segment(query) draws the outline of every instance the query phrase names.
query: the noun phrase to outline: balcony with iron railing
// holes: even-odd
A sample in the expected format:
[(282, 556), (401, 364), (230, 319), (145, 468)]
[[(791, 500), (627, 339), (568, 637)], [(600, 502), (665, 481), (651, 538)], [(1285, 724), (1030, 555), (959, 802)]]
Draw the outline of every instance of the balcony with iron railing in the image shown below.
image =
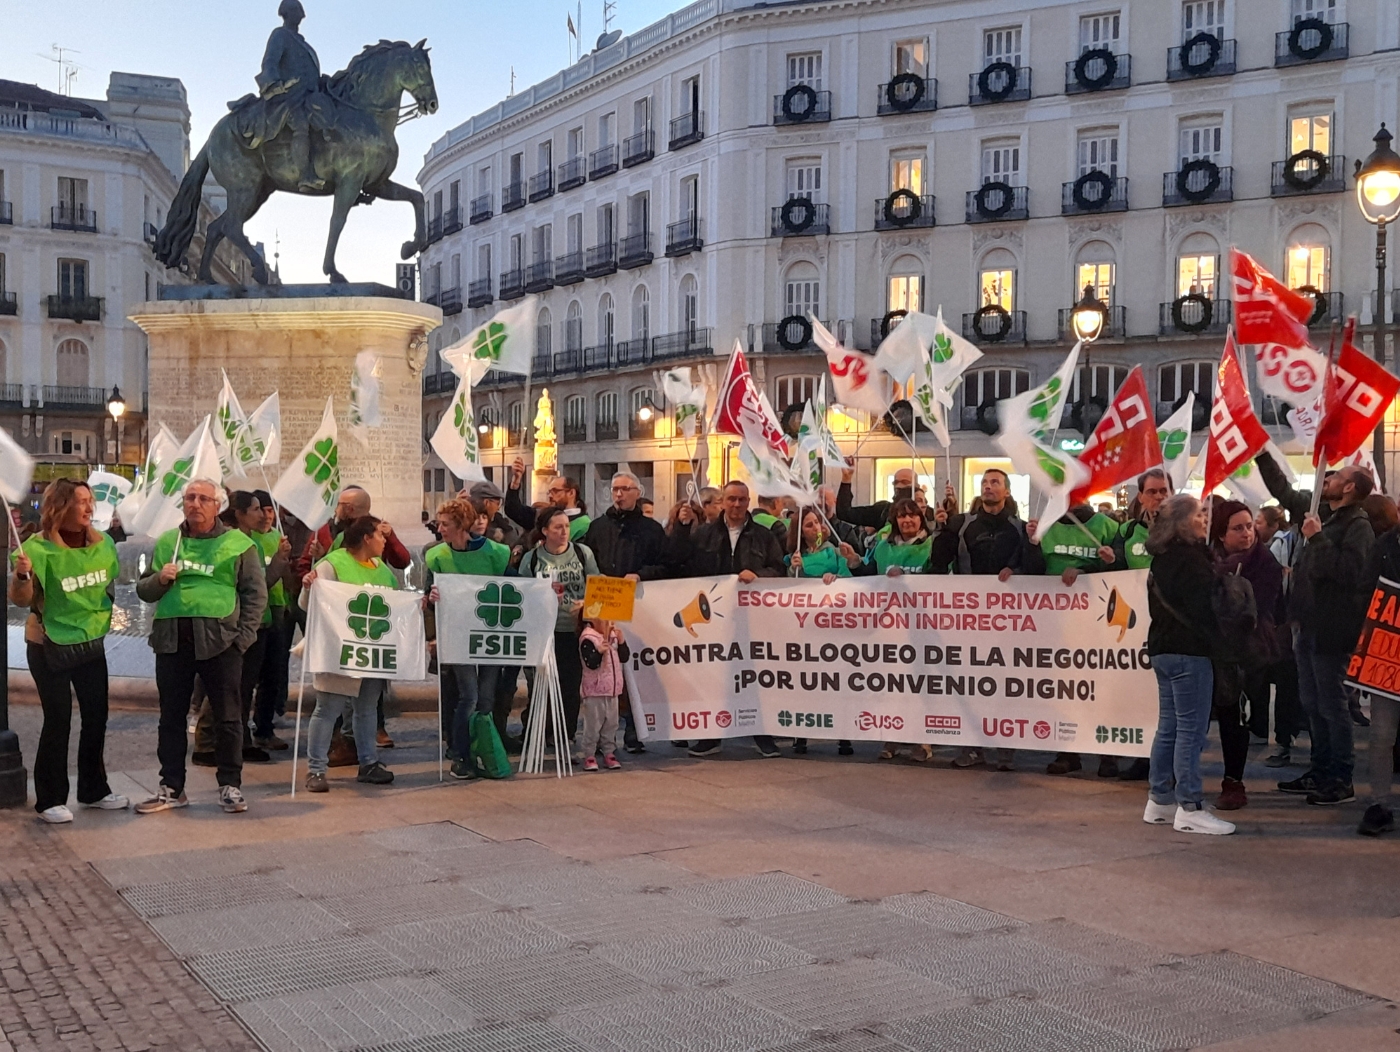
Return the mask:
[(525, 282), (524, 288), (527, 293), (536, 293), (549, 290), (554, 287), (553, 268), (553, 262), (550, 258), (531, 263), (526, 269)]
[(1122, 176), (1114, 177), (1102, 171), (1092, 170), (1073, 181), (1062, 184), (1062, 215), (1088, 215), (1106, 212), (1126, 211), (1128, 207), (1128, 178)]
[(681, 257), (703, 249), (703, 227), (701, 219), (697, 216), (690, 216), (667, 226), (665, 256), (669, 258)]
[(785, 93), (774, 96), (773, 113), (773, 125), (778, 126), (793, 126), (801, 124), (825, 123), (831, 121), (831, 91), (817, 90), (806, 84), (797, 84), (787, 89)]
[(105, 412), (108, 394), (107, 389), (96, 387), (48, 385), (42, 385), (43, 406), (47, 409), (58, 409), (87, 410), (99, 409)]
[(610, 369), (614, 367), (614, 350), (615, 344), (611, 341), (607, 341), (582, 349), (582, 370), (590, 372)]
[(0, 290), (0, 316), (17, 316), (18, 312), (17, 297), (17, 293), (13, 291), (8, 291)]
[[(531, 375), (536, 378), (549, 378), (553, 372), (554, 356), (547, 347), (542, 349), (537, 346), (532, 362)], [(566, 349), (572, 346), (566, 342)]]
[(1194, 35), (1181, 46), (1170, 48), (1168, 52), (1167, 78), (1168, 82), (1190, 80), (1232, 75), (1236, 72), (1236, 41), (1232, 39), (1221, 39), (1213, 33), (1202, 31)]
[(771, 208), (771, 236), (780, 237), (825, 235), (829, 233), (829, 211), (827, 203), (818, 203), (807, 197), (791, 197), (781, 206)]
[[(1126, 308), (1122, 306), (1109, 306), (1102, 329), (1097, 339), (1105, 340), (1120, 339), (1126, 337)], [(1071, 317), (1076, 307), (1062, 308), (1058, 311), (1058, 336), (1061, 341), (1073, 342), (1077, 337), (1073, 330)]]
[(553, 355), (552, 371), (554, 375), (564, 375), (581, 372), (584, 368), (584, 355), (592, 348), (581, 350), (575, 347), (567, 347), (562, 351), (558, 352)]
[(524, 296), (525, 290), (524, 286), (525, 282), (524, 271), (521, 267), (503, 272), (500, 276), (500, 288), (499, 292), (501, 300), (509, 300), (518, 299)]
[(431, 373), (424, 372), (422, 392), (425, 396), (443, 393), (450, 393), (455, 390), (457, 377), (451, 371), (440, 371)]
[(452, 316), (460, 313), (463, 309), (462, 290), (459, 286), (442, 290), (438, 299), (438, 305), (441, 309), (444, 316)]
[(49, 318), (80, 322), (101, 320), (103, 301), (102, 297), (79, 297), (56, 295), (48, 295), (47, 300), (47, 314)]
[(655, 152), (655, 138), (654, 133), (650, 128), (626, 138), (623, 145), (622, 167), (629, 168), (653, 159)]
[(1032, 70), (1027, 67), (1018, 67), (1002, 60), (987, 65), (980, 72), (969, 75), (969, 105), (975, 106), (1027, 100), (1031, 98), (1032, 86)]
[(1215, 299), (1204, 293), (1187, 293), (1172, 301), (1159, 304), (1159, 336), (1188, 336), (1223, 333), (1231, 321), (1231, 301)]
[(1066, 62), (1065, 77), (1065, 94), (1070, 95), (1125, 89), (1131, 85), (1131, 55), (1118, 54), (1106, 47), (1086, 49), (1077, 59)]
[(906, 113), (929, 112), (937, 109), (937, 79), (925, 78), (913, 73), (904, 73), (895, 76), (889, 83), (879, 84), (877, 98), (877, 115), (884, 116)]
[(531, 204), (551, 197), (555, 193), (554, 183), (554, 173), (552, 167), (529, 177), (528, 194), (528, 199)]
[(523, 208), (526, 203), (525, 196), (525, 183), (521, 181), (516, 181), (507, 184), (503, 189), (502, 196), (501, 211), (505, 213)]
[(1282, 67), (1344, 59), (1349, 56), (1349, 26), (1346, 22), (1330, 23), (1319, 17), (1309, 17), (1296, 20), (1292, 28), (1276, 34), (1275, 67)]
[(97, 215), (95, 211), (85, 206), (73, 206), (65, 204), (51, 207), (51, 229), (81, 232), (97, 233)]
[(652, 341), (652, 360), (663, 360), (711, 354), (713, 350), (712, 343), (712, 330), (707, 327), (692, 327), (681, 331), (655, 336)]
[(585, 184), (587, 180), (586, 167), (586, 158), (581, 154), (561, 163), (558, 167), (558, 191), (563, 192), (576, 188)]
[(460, 205), (449, 208), (442, 214), (442, 235), (447, 236), (463, 230)]
[(1343, 293), (1339, 291), (1324, 292), (1309, 286), (1304, 286), (1294, 290), (1312, 298), (1315, 304), (1314, 311), (1306, 323), (1311, 327), (1325, 327), (1334, 323), (1340, 325), (1345, 319), (1343, 304)]
[(628, 437), (633, 440), (650, 439), (655, 438), (656, 414), (654, 407), (644, 419), (635, 413), (628, 415)]
[(978, 190), (966, 192), (965, 219), (968, 224), (1007, 221), (1022, 221), (1029, 218), (1028, 203), (1028, 188), (1024, 186), (1013, 186), (1004, 181), (997, 180), (984, 183)]
[(600, 277), (615, 273), (618, 269), (617, 250), (617, 242), (610, 241), (590, 247), (586, 252), (585, 275), (590, 278)]
[(583, 444), (588, 442), (588, 432), (586, 422), (579, 423), (566, 420), (563, 425), (562, 432), (562, 438), (565, 443), (572, 443)]
[(615, 144), (610, 144), (593, 151), (589, 156), (588, 171), (588, 179), (595, 180), (616, 173), (619, 168), (619, 147)]
[(607, 420), (599, 419), (595, 424), (594, 429), (595, 441), (616, 441), (619, 436), (619, 427), (616, 419)]
[(995, 304), (982, 307), (978, 311), (961, 315), (963, 336), (979, 344), (1022, 343), (1026, 341), (1026, 312), (1019, 310), (1007, 310)]
[[(797, 353), (814, 350), (813, 327), (809, 319), (803, 315), (793, 315), (773, 323), (763, 323), (760, 332), (761, 341), (757, 349), (766, 354), (780, 354)], [(820, 323), (829, 329), (831, 323), (824, 321)]]
[(469, 208), (469, 224), (476, 225), (488, 221), (493, 217), (493, 208), (492, 195), (488, 193), (476, 197), (471, 200)]
[(442, 239), (443, 234), (442, 229), (442, 215), (429, 216), (426, 223), (426, 229), (425, 233), (428, 244), (432, 244)]
[(644, 230), (638, 233), (630, 234), (620, 240), (617, 265), (620, 269), (627, 270), (634, 269), (651, 264), (654, 258), (652, 247), (652, 235), (650, 231)]
[(554, 283), (559, 286), (569, 286), (583, 281), (585, 274), (584, 252), (576, 251), (563, 254), (557, 257), (554, 264)]
[(1220, 166), (1210, 158), (1199, 158), (1183, 165), (1178, 171), (1163, 173), (1163, 207), (1174, 207), (1210, 203), (1226, 203), (1233, 200), (1232, 177), (1232, 167)]
[(645, 364), (651, 362), (651, 338), (648, 334), (636, 335), (629, 340), (615, 342), (613, 346), (614, 365), (618, 368)]
[(489, 305), (493, 302), (492, 278), (487, 277), (471, 281), (468, 285), (468, 291), (467, 306), (471, 308), (477, 308)]
[(1346, 188), (1345, 159), (1343, 155), (1326, 155), (1314, 150), (1306, 150), (1295, 153), (1285, 160), (1274, 162), (1272, 166), (1271, 193), (1274, 197), (1343, 192)]
[(13, 202), (0, 200), (0, 225), (13, 225)]
[(26, 385), (22, 383), (0, 384), (0, 403), (10, 407), (23, 406), (25, 398), (25, 391)]
[(908, 189), (900, 189), (892, 192), (888, 197), (875, 200), (874, 229), (878, 231), (917, 228), (930, 228), (935, 226), (935, 199), (933, 195), (919, 195)]
[(704, 111), (696, 109), (682, 114), (670, 121), (668, 148), (674, 151), (701, 141), (705, 134)]

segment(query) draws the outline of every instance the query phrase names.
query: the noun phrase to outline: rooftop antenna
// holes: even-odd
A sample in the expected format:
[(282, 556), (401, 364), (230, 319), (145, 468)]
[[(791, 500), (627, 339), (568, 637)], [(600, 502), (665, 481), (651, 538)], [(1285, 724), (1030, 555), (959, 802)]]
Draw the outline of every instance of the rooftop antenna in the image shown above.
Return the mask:
[(516, 76), (513, 64), (510, 69), (510, 88), (508, 93), (508, 97), (515, 95), (515, 84)]
[(609, 31), (611, 20), (615, 12), (617, 4), (614, 0), (604, 0), (603, 7), (604, 34)]
[(56, 63), (58, 68), (59, 94), (71, 97), (72, 91), (72, 84), (78, 73), (77, 63), (67, 56), (82, 53), (75, 49), (62, 47), (55, 43), (50, 46), (52, 54), (48, 56), (43, 56)]

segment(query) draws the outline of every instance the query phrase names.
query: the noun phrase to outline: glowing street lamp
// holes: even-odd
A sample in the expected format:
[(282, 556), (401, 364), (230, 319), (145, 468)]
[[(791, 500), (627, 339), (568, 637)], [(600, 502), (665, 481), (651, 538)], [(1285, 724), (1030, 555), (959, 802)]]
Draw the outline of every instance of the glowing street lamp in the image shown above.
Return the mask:
[[(1374, 138), (1375, 148), (1365, 161), (1356, 161), (1355, 176), (1358, 203), (1363, 216), (1377, 227), (1376, 257), (1377, 279), (1375, 309), (1374, 357), (1384, 366), (1386, 331), (1385, 279), (1387, 260), (1386, 226), (1400, 218), (1400, 157), (1391, 147), (1392, 136), (1383, 123)], [(1374, 458), (1379, 476), (1377, 480), (1383, 488), (1386, 476), (1384, 421), (1376, 429), (1374, 441)]]
[(107, 402), (107, 409), (114, 422), (119, 420), (124, 414), (126, 410), (126, 403), (118, 387), (114, 385), (112, 392)]
[(1107, 307), (1096, 297), (1092, 285), (1086, 284), (1081, 300), (1074, 307), (1071, 314), (1071, 324), (1077, 338), (1087, 343), (1092, 343), (1102, 334), (1108, 315)]

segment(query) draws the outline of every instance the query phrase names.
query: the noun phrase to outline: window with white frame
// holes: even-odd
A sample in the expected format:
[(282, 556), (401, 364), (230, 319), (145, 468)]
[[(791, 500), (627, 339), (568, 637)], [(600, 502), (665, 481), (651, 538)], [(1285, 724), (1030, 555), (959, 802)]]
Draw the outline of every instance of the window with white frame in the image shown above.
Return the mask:
[(979, 306), (997, 305), (1008, 311), (1015, 309), (1015, 270), (1007, 265), (995, 264), (981, 270), (979, 277)]
[(687, 275), (681, 280), (679, 297), (680, 309), (680, 328), (690, 339), (694, 339), (698, 326), (698, 287), (696, 279), (693, 275)]
[(488, 195), (493, 191), (492, 177), (492, 169), (490, 165), (484, 165), (477, 170), (476, 177), (476, 191), (478, 196)]
[(567, 139), (567, 155), (570, 160), (580, 157), (584, 152), (584, 132), (582, 126), (568, 130)]
[(476, 275), (478, 280), (490, 280), (492, 276), (492, 245), (488, 242), (477, 245), (477, 270)]
[(82, 341), (75, 339), (66, 339), (59, 344), (56, 355), (56, 385), (67, 387), (87, 387), (89, 380), (89, 349)]
[(1107, 129), (1100, 128), (1080, 132), (1077, 144), (1077, 174), (1081, 176), (1094, 171), (1101, 171), (1113, 178), (1118, 177), (1119, 165), (1119, 132), (1117, 128)]
[(517, 445), (522, 438), (523, 404), (522, 400), (514, 400), (507, 408), (507, 428), (512, 437), (516, 438)]
[(1314, 106), (1292, 112), (1289, 117), (1289, 155), (1313, 149), (1327, 157), (1330, 153), (1332, 142), (1333, 113), (1330, 105), (1323, 107)]
[(786, 167), (787, 198), (809, 198), (815, 202), (820, 202), (823, 198), (822, 164), (820, 159), (807, 158), (788, 161)]
[(642, 409), (646, 407), (655, 405), (655, 389), (650, 387), (642, 387), (631, 390), (629, 400), (632, 419), (637, 419)]
[(1179, 141), (1179, 157), (1180, 165), (1184, 166), (1192, 161), (1204, 159), (1209, 160), (1217, 164), (1221, 163), (1223, 147), (1223, 129), (1221, 116), (1216, 115), (1202, 117), (1195, 117), (1183, 119), (1180, 124)]
[(58, 291), (60, 298), (68, 300), (80, 300), (88, 297), (88, 264), (86, 260), (68, 259), (59, 259), (57, 264), (58, 268)]
[(815, 267), (808, 264), (799, 269), (805, 271), (810, 271), (810, 276), (796, 268), (785, 283), (785, 317), (797, 316), (806, 317), (809, 313), (813, 316), (820, 318), (820, 282), (815, 273)]
[(1014, 187), (1022, 185), (1020, 139), (999, 139), (985, 141), (982, 146), (981, 165), (982, 183), (1003, 182)]
[(597, 409), (596, 422), (599, 427), (610, 427), (615, 429), (617, 425), (617, 394), (614, 390), (600, 393), (597, 397)]
[(552, 259), (552, 224), (544, 224), (535, 228), (532, 233), (532, 262), (537, 263), (547, 262)]
[(645, 234), (650, 228), (649, 221), (649, 191), (643, 191), (634, 195), (628, 199), (628, 209), (629, 235)]
[(1022, 369), (998, 368), (973, 369), (965, 374), (963, 389), (965, 407), (973, 409), (1024, 393), (1029, 389), (1029, 371)]
[(1177, 260), (1177, 297), (1192, 294), (1199, 294), (1213, 300), (1216, 298), (1216, 285), (1219, 267), (1219, 253), (1187, 253), (1179, 256)]
[(1171, 406), (1190, 392), (1194, 392), (1198, 402), (1210, 403), (1212, 399), (1212, 389), (1215, 370), (1218, 363), (1213, 361), (1190, 361), (1164, 365), (1159, 368), (1158, 401)]
[(566, 311), (564, 340), (566, 350), (578, 352), (582, 347), (582, 316), (581, 305), (579, 301), (575, 300), (570, 302)]
[(916, 195), (923, 195), (925, 156), (921, 151), (896, 153), (891, 156), (891, 178), (890, 191), (908, 190)]
[(581, 434), (586, 431), (587, 421), (587, 401), (585, 395), (572, 395), (566, 399), (564, 407), (564, 425), (566, 432)]
[(649, 291), (646, 285), (640, 285), (634, 290), (632, 302), (632, 340), (646, 340), (650, 334), (650, 304)]
[(606, 246), (616, 240), (616, 232), (615, 209), (613, 203), (605, 203), (598, 207), (596, 215), (596, 222), (597, 244)]
[(887, 311), (923, 312), (924, 277), (922, 273), (905, 273), (893, 273), (887, 280)]
[(986, 30), (983, 35), (984, 45), (983, 49), (984, 57), (983, 68), (999, 62), (1004, 62), (1014, 67), (1020, 67), (1022, 63), (1022, 26), (1012, 26)]
[(552, 353), (552, 315), (547, 307), (541, 307), (536, 317), (536, 353), (543, 356)]
[(570, 254), (581, 253), (583, 245), (583, 214), (579, 212), (568, 216), (566, 220), (566, 251)]
[(1292, 0), (1292, 20), (1295, 24), (1300, 21), (1307, 19), (1318, 19), (1329, 24), (1335, 24), (1342, 21), (1341, 12), (1342, 4), (1341, 0)]
[(686, 115), (698, 112), (700, 108), (700, 75), (696, 74), (683, 80), (681, 84), (680, 113)]
[(523, 265), (523, 234), (517, 233), (511, 236), (509, 244), (510, 252), (510, 270), (520, 270)]
[(88, 183), (86, 179), (66, 177), (58, 177), (57, 184), (59, 207), (67, 213), (76, 215), (86, 210), (88, 202)]
[(799, 85), (805, 85), (817, 91), (822, 90), (822, 52), (814, 52), (795, 53), (787, 55), (787, 84), (789, 88)]
[(1288, 286), (1295, 289), (1308, 286), (1327, 293), (1329, 285), (1330, 236), (1327, 230), (1319, 224), (1309, 223), (1298, 227), (1290, 236), (1286, 256), (1285, 279)]
[(815, 395), (819, 378), (809, 375), (791, 375), (778, 378), (774, 389), (774, 403), (777, 413), (781, 415), (794, 406), (800, 407)]
[(688, 176), (681, 179), (679, 187), (679, 197), (678, 220), (694, 220), (698, 214), (698, 176)]
[(451, 288), (461, 289), (461, 276), (462, 270), (460, 253), (451, 255)]
[(598, 146), (602, 148), (613, 144), (613, 138), (615, 113), (602, 114), (598, 119)]
[(1214, 35), (1223, 41), (1225, 30), (1225, 8), (1226, 0), (1184, 0), (1182, 7), (1182, 17), (1181, 24), (1183, 44), (1202, 32)]
[(929, 47), (927, 37), (897, 41), (894, 45), (893, 75), (911, 74), (923, 78), (928, 76), (928, 61)]
[(610, 346), (614, 343), (615, 333), (614, 304), (611, 293), (604, 293), (599, 299), (598, 328), (598, 345), (603, 346)]
[(1107, 49), (1115, 54), (1120, 53), (1121, 43), (1121, 11), (1113, 11), (1092, 15), (1081, 16), (1079, 37), (1080, 53), (1098, 49)]
[(1114, 301), (1115, 277), (1115, 264), (1110, 261), (1081, 261), (1076, 268), (1076, 284), (1073, 290), (1074, 301), (1078, 300), (1086, 287), (1091, 288), (1096, 298), (1105, 305), (1112, 306)]
[(552, 166), (552, 140), (547, 140), (538, 144), (537, 151), (537, 164), (536, 171), (540, 174), (547, 174), (551, 172)]
[(635, 100), (633, 104), (633, 131), (635, 135), (649, 130), (651, 126), (651, 99), (649, 95), (640, 99)]

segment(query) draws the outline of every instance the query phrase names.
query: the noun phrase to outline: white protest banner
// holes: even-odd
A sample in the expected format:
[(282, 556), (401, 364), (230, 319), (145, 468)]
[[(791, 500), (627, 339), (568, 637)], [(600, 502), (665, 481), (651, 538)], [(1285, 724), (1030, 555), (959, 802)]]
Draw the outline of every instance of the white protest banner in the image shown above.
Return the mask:
[(621, 626), (632, 655), (625, 669), (640, 735), (649, 738), (714, 738), (760, 734), (1007, 747), (1137, 756), (1149, 755), (1157, 720), (1157, 686), (1147, 653), (1146, 570), (1083, 575), (1070, 587), (1055, 577), (1014, 577), (1003, 585), (994, 576), (841, 578), (828, 587), (817, 580), (763, 579), (742, 585), (735, 576), (647, 582), (630, 623)]
[(421, 593), (317, 579), (311, 587), (310, 633), (305, 652), (310, 673), (331, 673), (357, 678), (380, 678), (401, 681), (423, 680), (427, 677)]
[(559, 606), (552, 582), (547, 578), (503, 578), (455, 574), (438, 574), (433, 579), (441, 597), (436, 607), (438, 657), (441, 664), (541, 665), (553, 637)]

